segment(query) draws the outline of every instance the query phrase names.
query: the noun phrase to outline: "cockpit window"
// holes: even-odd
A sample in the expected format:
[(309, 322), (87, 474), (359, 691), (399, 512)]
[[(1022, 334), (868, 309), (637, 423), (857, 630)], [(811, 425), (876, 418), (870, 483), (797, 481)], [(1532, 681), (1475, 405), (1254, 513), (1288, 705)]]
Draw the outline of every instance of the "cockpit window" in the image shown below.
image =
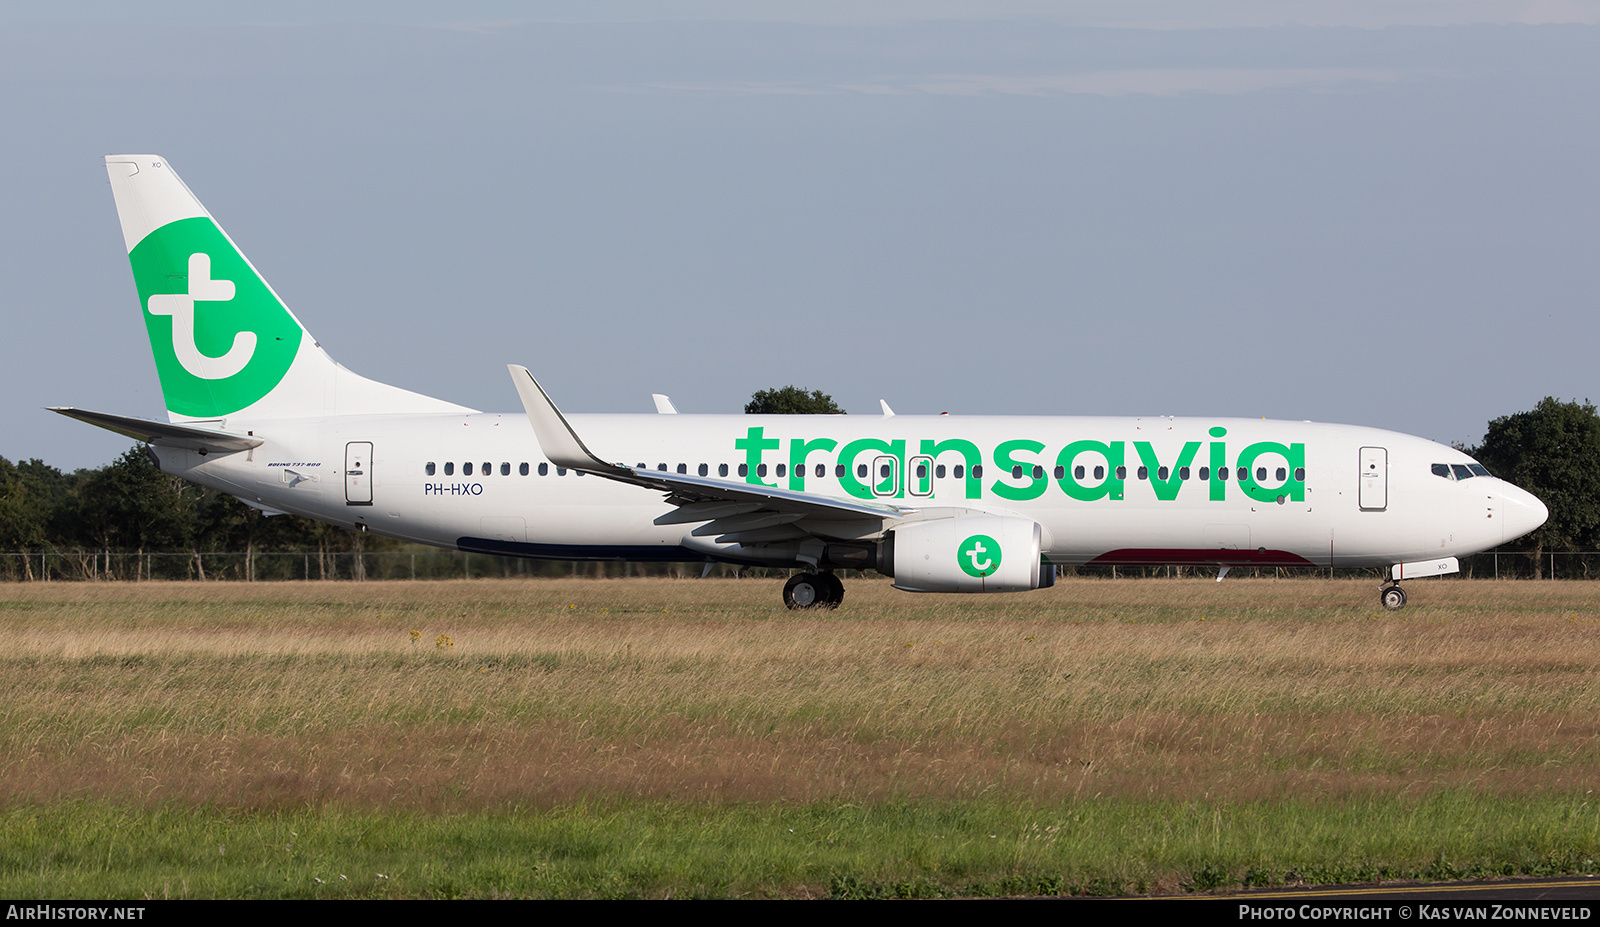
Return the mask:
[(1436, 476), (1454, 481), (1465, 480), (1477, 476), (1487, 477), (1492, 475), (1483, 465), (1474, 462), (1470, 464), (1455, 464), (1435, 463), (1431, 465), (1431, 472)]

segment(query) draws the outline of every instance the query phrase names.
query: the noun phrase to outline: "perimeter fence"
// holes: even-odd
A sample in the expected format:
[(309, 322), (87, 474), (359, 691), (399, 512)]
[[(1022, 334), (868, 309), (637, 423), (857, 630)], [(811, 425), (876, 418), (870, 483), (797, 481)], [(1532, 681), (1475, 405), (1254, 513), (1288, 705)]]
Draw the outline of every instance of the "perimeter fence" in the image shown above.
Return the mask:
[(338, 551), (248, 552), (158, 552), (68, 551), (0, 553), (0, 582), (193, 580), (198, 581), (358, 581), (461, 579), (466, 578), (588, 576), (603, 577), (700, 575), (704, 564), (683, 564), (543, 561), (423, 547), (416, 550), (361, 552)]
[[(578, 576), (600, 578), (657, 576), (690, 577), (705, 573), (705, 563), (653, 563), (545, 561), (430, 548), (393, 551), (145, 552), (92, 551), (0, 552), (0, 582), (192, 580), (201, 581), (357, 581), (461, 579), (465, 578)], [(1532, 555), (1528, 552), (1493, 550), (1461, 559), (1460, 578), (1600, 579), (1600, 551), (1555, 551)], [(1216, 567), (1189, 564), (1161, 567), (1063, 567), (1062, 574), (1121, 578), (1191, 577), (1215, 575)], [(1231, 576), (1322, 577), (1333, 575), (1381, 577), (1382, 569), (1335, 570), (1307, 567), (1245, 567), (1232, 569)], [(713, 574), (753, 576), (787, 575), (790, 570), (738, 568), (721, 564), (712, 568)]]

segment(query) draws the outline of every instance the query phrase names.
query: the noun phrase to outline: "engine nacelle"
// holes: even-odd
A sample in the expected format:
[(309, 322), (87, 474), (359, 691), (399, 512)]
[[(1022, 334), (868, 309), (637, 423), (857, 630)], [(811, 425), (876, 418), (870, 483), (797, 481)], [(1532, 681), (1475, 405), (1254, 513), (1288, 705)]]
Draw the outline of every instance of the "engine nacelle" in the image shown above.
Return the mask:
[(1039, 524), (1027, 518), (999, 516), (964, 516), (904, 524), (894, 529), (889, 557), (895, 588), (917, 592), (959, 592), (964, 593), (1025, 591), (1054, 585), (1055, 565), (1041, 563), (1041, 530)]

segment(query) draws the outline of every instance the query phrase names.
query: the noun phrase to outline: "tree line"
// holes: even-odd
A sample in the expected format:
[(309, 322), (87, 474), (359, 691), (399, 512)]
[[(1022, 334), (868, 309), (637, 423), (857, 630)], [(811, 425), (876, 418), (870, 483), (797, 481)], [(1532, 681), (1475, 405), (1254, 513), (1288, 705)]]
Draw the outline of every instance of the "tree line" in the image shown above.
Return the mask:
[[(204, 579), (207, 553), (244, 553), (247, 570), (256, 553), (303, 552), (316, 558), (316, 576), (325, 576), (333, 555), (398, 550), (402, 543), (294, 516), (268, 516), (232, 497), (161, 472), (138, 445), (103, 467), (66, 473), (37, 459), (14, 463), (0, 456), (0, 552), (31, 555), (10, 558), (2, 569), (16, 579), (34, 579), (37, 554), (115, 555), (186, 552), (192, 556), (187, 573)], [(1600, 416), (1592, 402), (1562, 402), (1548, 397), (1531, 410), (1492, 420), (1480, 445), (1460, 447), (1496, 474), (1535, 494), (1550, 508), (1546, 525), (1505, 548), (1527, 554), (1537, 576), (1550, 552), (1600, 550)], [(840, 410), (826, 394), (787, 387), (757, 394), (746, 411), (771, 413)]]
[(0, 551), (27, 555), (9, 560), (4, 568), (16, 578), (34, 579), (38, 554), (134, 554), (187, 552), (192, 558), (185, 568), (190, 575), (205, 579), (205, 554), (223, 552), (254, 553), (272, 551), (314, 552), (322, 573), (326, 572), (329, 554), (397, 548), (396, 543), (295, 516), (268, 517), (236, 498), (161, 472), (141, 447), (136, 445), (106, 466), (66, 473), (37, 459), (14, 463), (0, 456)]
[(1461, 448), (1498, 476), (1536, 495), (1549, 508), (1549, 518), (1542, 527), (1506, 546), (1529, 555), (1535, 576), (1541, 576), (1546, 552), (1600, 550), (1600, 416), (1592, 402), (1562, 402), (1547, 396), (1534, 409), (1491, 420), (1481, 445)]

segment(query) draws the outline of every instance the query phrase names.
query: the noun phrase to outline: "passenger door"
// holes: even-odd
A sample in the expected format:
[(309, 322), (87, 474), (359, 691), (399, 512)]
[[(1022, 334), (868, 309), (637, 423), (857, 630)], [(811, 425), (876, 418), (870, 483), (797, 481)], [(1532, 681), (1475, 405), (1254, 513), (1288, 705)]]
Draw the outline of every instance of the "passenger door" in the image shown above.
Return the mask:
[(1387, 452), (1385, 448), (1377, 447), (1362, 447), (1360, 451), (1359, 478), (1359, 506), (1362, 511), (1384, 511), (1387, 505)]
[(373, 505), (373, 496), (371, 476), (372, 470), (372, 450), (373, 446), (371, 442), (347, 442), (344, 472), (347, 505)]

